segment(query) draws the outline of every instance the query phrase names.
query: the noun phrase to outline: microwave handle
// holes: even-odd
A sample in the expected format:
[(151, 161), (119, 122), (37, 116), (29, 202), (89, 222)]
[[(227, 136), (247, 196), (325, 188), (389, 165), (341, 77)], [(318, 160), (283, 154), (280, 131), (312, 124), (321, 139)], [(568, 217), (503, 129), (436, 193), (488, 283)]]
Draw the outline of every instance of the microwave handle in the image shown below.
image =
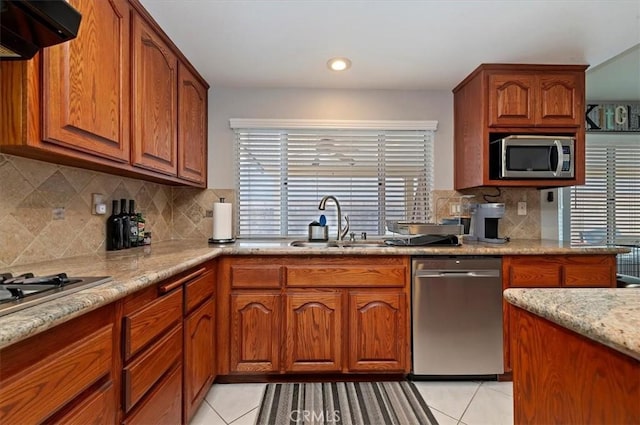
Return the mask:
[[(561, 173), (562, 169), (563, 162), (561, 158), (562, 158), (562, 143), (558, 140), (554, 140), (554, 144), (555, 148), (557, 151), (557, 164), (556, 169), (553, 176), (557, 176)], [(550, 166), (551, 164), (551, 150), (550, 152), (549, 160)]]

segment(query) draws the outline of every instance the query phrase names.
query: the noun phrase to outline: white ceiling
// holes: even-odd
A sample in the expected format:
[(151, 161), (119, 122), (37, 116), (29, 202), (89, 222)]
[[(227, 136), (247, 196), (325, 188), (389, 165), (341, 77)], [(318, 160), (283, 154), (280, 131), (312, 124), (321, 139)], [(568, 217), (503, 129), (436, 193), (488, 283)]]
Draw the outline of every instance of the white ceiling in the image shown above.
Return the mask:
[[(398, 89), (451, 89), (481, 63), (557, 63), (598, 65), (640, 43), (640, 0), (377, 0), (252, 0), (141, 0), (144, 6), (211, 85), (217, 87)], [(329, 71), (325, 63), (332, 56), (347, 56), (353, 61), (352, 69), (342, 74)]]

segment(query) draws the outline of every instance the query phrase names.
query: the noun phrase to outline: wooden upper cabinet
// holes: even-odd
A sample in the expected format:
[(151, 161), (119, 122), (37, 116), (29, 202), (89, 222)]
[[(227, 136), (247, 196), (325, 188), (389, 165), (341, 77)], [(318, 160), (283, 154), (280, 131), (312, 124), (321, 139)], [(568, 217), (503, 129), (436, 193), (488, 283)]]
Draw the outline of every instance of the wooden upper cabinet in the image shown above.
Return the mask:
[(494, 126), (504, 125), (509, 126), (526, 126), (534, 124), (534, 95), (535, 77), (531, 75), (503, 74), (493, 74), (489, 76), (489, 125)]
[(207, 162), (207, 89), (181, 61), (178, 68), (178, 162), (178, 177), (206, 186)]
[(129, 120), (130, 114), (130, 61), (129, 40), (130, 14), (128, 2), (124, 0), (98, 1), (89, 0), (70, 0), (71, 4), (83, 15), (78, 37), (72, 41), (43, 50), (43, 72), (42, 77), (43, 137), (44, 141), (121, 162), (129, 162), (130, 140)]
[[(585, 97), (585, 72), (587, 65), (482, 64), (453, 89), (454, 97), (454, 189), (458, 190), (479, 187), (557, 187), (585, 184), (585, 127), (584, 123)], [(575, 138), (574, 164), (575, 176), (569, 179), (498, 179), (490, 171), (497, 156), (490, 156), (490, 143), (507, 135), (532, 135), (570, 136)]]
[(585, 102), (584, 97), (584, 76), (575, 73), (567, 74), (553, 74), (538, 76), (538, 86), (539, 106), (536, 110), (537, 115), (536, 121), (539, 125), (550, 126), (555, 126), (578, 127), (583, 125), (584, 119)]
[(2, 119), (0, 123), (0, 149), (4, 153), (162, 183), (205, 187), (207, 167), (207, 84), (137, 0), (68, 0), (82, 15), (78, 36), (73, 40), (45, 49), (27, 61), (0, 61), (0, 92), (2, 96)]
[(133, 14), (133, 51), (132, 118), (133, 136), (132, 165), (156, 171), (173, 176), (177, 176), (177, 72), (178, 62), (176, 56), (158, 34), (139, 15)]
[(489, 126), (498, 127), (536, 127), (540, 126), (557, 127), (579, 127), (583, 118), (584, 100), (579, 91), (581, 88), (579, 76), (575, 74), (542, 73), (518, 74), (491, 73), (488, 77), (489, 94), (488, 98), (489, 110)]

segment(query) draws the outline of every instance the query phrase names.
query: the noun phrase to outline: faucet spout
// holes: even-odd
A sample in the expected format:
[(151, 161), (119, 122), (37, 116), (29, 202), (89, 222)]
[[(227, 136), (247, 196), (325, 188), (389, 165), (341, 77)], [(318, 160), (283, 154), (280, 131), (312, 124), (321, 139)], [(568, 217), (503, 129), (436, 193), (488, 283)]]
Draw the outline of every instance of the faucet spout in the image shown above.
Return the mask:
[(349, 230), (349, 221), (348, 216), (345, 216), (346, 224), (344, 230), (342, 227), (342, 217), (341, 208), (339, 202), (337, 198), (331, 195), (327, 195), (322, 198), (317, 209), (321, 210), (325, 210), (327, 201), (331, 200), (335, 203), (337, 210), (337, 240), (342, 241)]

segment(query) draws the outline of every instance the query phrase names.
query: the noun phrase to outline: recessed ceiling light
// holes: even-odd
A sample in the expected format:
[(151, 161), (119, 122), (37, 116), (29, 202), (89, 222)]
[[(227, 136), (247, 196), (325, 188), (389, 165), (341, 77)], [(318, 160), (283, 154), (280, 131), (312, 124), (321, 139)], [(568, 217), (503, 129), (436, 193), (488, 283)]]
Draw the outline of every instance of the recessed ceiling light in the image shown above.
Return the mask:
[(349, 69), (351, 66), (351, 61), (347, 58), (341, 57), (337, 57), (329, 60), (327, 63), (328, 68), (333, 71), (343, 71)]

